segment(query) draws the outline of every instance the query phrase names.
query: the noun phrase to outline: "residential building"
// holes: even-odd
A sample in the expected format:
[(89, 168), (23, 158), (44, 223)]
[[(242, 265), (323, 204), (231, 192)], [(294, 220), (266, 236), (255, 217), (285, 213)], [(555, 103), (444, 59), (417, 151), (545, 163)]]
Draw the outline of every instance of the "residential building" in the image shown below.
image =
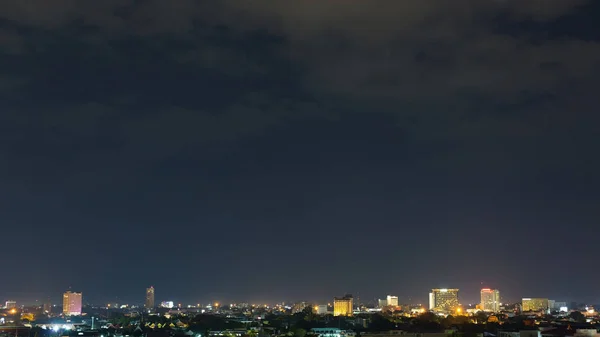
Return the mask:
[(460, 307), (458, 296), (459, 289), (432, 289), (432, 298), (430, 297), (433, 301), (433, 306), (432, 310), (445, 313), (451, 313)]
[(82, 311), (82, 292), (74, 292), (68, 291), (63, 294), (63, 314), (66, 316), (77, 316), (81, 315)]
[(485, 289), (481, 289), (480, 296), (481, 294), (481, 302), (480, 304), (481, 310), (489, 312), (500, 312), (500, 299), (499, 290), (495, 289), (483, 288)]
[(148, 310), (154, 309), (155, 305), (155, 291), (153, 286), (150, 287), (146, 289), (145, 308)]
[(337, 298), (339, 297), (334, 298), (334, 316), (352, 316), (353, 312), (353, 296), (348, 294), (341, 298)]

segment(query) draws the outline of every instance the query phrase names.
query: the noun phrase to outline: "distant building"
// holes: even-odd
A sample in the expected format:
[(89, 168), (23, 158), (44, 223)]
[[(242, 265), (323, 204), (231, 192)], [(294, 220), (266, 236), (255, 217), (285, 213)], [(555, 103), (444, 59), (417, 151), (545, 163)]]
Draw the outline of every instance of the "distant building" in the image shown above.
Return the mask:
[(10, 300), (5, 302), (5, 309), (12, 309), (17, 307), (16, 302), (17, 301), (15, 301)]
[(154, 308), (155, 306), (155, 291), (153, 286), (150, 287), (146, 289), (145, 308), (149, 310)]
[(430, 292), (429, 295), (429, 305), (428, 309), (431, 310), (433, 310), (435, 306), (435, 297), (433, 292)]
[(318, 315), (326, 315), (328, 312), (328, 307), (325, 303), (325, 305), (319, 305), (315, 306), (315, 313)]
[(81, 315), (82, 311), (82, 292), (76, 292), (66, 291), (63, 296), (63, 314), (66, 316), (77, 316)]
[(46, 313), (51, 313), (52, 309), (52, 306), (50, 300), (46, 301), (43, 305), (43, 312)]
[(340, 337), (344, 336), (344, 331), (343, 331), (338, 328), (314, 328), (310, 330), (310, 332), (318, 337)]
[(481, 290), (481, 302), (480, 306), (481, 310), (489, 312), (500, 312), (500, 299), (499, 290), (486, 288)]
[(292, 308), (292, 312), (293, 314), (302, 312), (308, 305), (306, 302), (298, 302), (300, 303), (295, 303)]
[(170, 309), (174, 307), (174, 302), (172, 301), (163, 301), (160, 306), (163, 308), (168, 308)]
[(526, 312), (527, 311), (547, 311), (549, 307), (549, 300), (546, 298), (523, 298), (522, 301), (522, 311)]
[[(567, 308), (567, 303), (563, 301), (555, 301), (554, 303), (554, 307), (551, 307), (551, 309), (559, 311), (561, 311), (561, 309)], [(567, 311), (569, 310), (565, 310), (563, 311)]]
[(386, 306), (387, 306), (387, 300), (385, 299), (378, 299), (378, 308), (382, 308)]
[(352, 316), (353, 312), (353, 297), (348, 294), (341, 298), (334, 298), (334, 316)]
[(389, 306), (398, 306), (398, 298), (399, 297), (395, 296), (388, 295), (386, 301), (386, 305)]
[(432, 310), (446, 313), (450, 313), (460, 307), (458, 296), (459, 289), (432, 289), (431, 296), (434, 298), (429, 298), (433, 300), (433, 306)]

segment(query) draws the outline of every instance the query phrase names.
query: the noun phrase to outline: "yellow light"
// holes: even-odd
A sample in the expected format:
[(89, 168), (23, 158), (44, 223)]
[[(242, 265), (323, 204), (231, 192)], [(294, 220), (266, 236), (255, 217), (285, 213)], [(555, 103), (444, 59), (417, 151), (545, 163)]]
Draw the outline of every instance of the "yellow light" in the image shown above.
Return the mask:
[(10, 311), (11, 314), (15, 314), (16, 313), (16, 309), (14, 308), (13, 307)]

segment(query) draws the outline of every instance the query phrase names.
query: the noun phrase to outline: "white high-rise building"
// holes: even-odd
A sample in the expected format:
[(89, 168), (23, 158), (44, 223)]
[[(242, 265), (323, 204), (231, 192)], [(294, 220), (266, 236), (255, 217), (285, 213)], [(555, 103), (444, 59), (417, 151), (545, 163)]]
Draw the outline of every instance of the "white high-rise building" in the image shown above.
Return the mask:
[(398, 297), (396, 296), (387, 295), (386, 304), (388, 306), (398, 306)]
[(429, 295), (429, 310), (433, 310), (435, 306), (435, 297), (433, 292), (430, 292)]

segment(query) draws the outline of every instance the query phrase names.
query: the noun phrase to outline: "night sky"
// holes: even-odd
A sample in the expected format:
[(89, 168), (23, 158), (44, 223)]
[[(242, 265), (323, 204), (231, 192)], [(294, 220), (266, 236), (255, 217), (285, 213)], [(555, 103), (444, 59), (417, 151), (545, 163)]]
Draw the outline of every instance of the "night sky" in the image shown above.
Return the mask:
[(57, 301), (67, 288), (83, 291), (85, 303), (143, 303), (146, 286), (155, 285), (157, 301), (172, 300), (186, 304), (213, 301), (325, 301), (349, 292), (365, 301), (393, 294), (402, 302), (425, 303), (431, 287), (460, 287), (463, 304), (477, 302), (481, 285), (500, 289), (504, 302), (527, 297), (545, 297), (564, 301), (599, 302), (598, 240), (600, 213), (600, 114), (600, 2), (580, 0), (424, 0), (370, 1), (348, 0), (308, 1), (20, 0), (0, 1), (0, 204), (2, 275), (0, 300), (35, 301), (50, 297)]

